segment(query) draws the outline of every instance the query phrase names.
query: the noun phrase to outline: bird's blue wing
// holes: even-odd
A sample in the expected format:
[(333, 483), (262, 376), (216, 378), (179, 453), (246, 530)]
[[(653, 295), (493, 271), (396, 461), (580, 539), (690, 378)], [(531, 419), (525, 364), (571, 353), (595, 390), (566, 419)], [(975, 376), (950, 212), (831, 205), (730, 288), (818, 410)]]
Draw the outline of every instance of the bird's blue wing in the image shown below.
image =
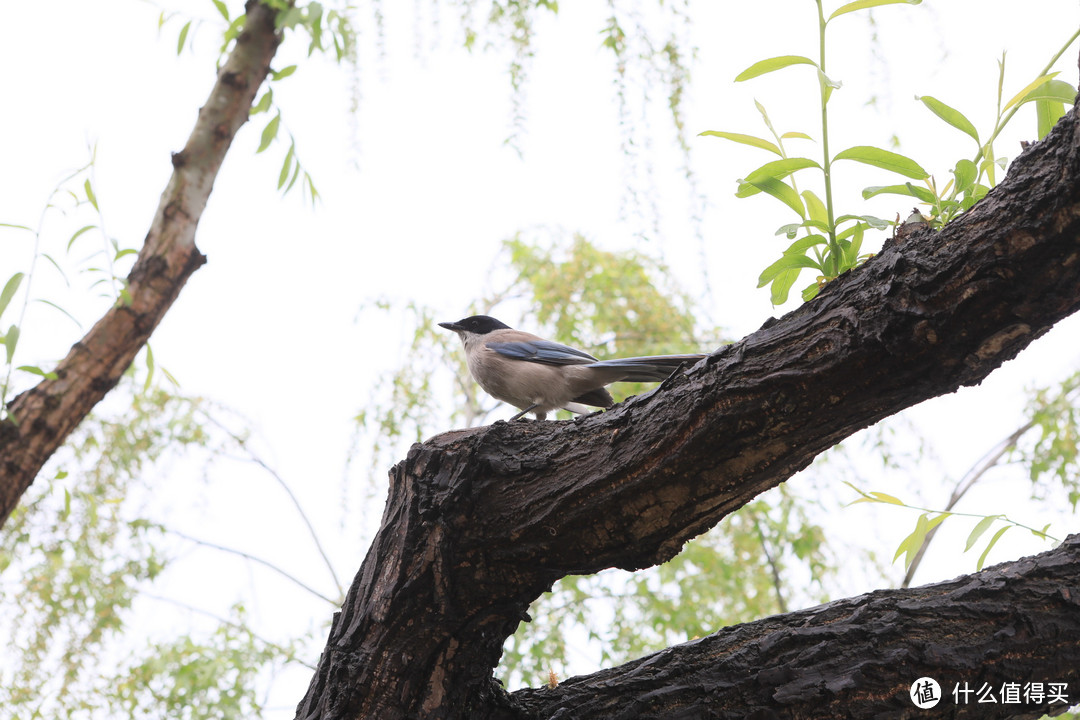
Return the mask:
[(584, 352), (571, 347), (547, 340), (534, 340), (536, 341), (492, 342), (486, 344), (487, 348), (505, 357), (524, 361), (555, 365), (589, 364), (598, 361), (594, 357)]

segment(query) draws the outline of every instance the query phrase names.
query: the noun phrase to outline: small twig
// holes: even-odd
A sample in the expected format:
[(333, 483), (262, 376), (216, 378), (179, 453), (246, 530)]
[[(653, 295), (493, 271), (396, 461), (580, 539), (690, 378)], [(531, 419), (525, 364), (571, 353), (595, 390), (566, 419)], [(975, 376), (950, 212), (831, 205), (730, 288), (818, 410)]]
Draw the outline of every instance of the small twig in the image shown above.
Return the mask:
[(770, 567), (773, 583), (776, 593), (780, 613), (788, 613), (787, 604), (782, 591), (782, 583), (778, 567), (769, 549), (769, 545), (764, 533), (761, 528), (758, 517), (754, 513), (753, 518), (754, 526), (758, 533), (762, 548)]
[(152, 593), (142, 592), (141, 596), (169, 604), (215, 620), (219, 623), (233, 627), (247, 633), (253, 638), (263, 644), (281, 651), (289, 662), (294, 662), (312, 670), (316, 670), (314, 666), (298, 658), (293, 651), (274, 642), (267, 640), (253, 632), (249, 627), (206, 610), (195, 607), (186, 603)]
[(336, 600), (325, 595), (316, 590), (281, 568), (268, 561), (243, 551), (196, 538), (177, 530), (165, 528), (167, 532), (195, 544), (239, 556), (263, 566), (277, 573), (317, 597), (336, 607), (340, 605), (340, 600)]
[(307, 528), (317, 550), (324, 562), (338, 591), (340, 597), (344, 597), (345, 591), (328, 556), (323, 548), (313, 525), (286, 481), (271, 467), (249, 448), (245, 440), (208, 413), (203, 414), (209, 422), (225, 432), (247, 455), (248, 459), (266, 471), (281, 486), (292, 502), (296, 510)]

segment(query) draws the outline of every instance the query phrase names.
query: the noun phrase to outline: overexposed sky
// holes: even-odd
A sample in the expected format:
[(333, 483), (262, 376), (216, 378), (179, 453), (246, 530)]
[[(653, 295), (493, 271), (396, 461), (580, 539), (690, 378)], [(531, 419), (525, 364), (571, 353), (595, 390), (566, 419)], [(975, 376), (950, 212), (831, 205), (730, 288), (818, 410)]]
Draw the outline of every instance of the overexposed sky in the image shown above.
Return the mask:
[[(599, 43), (607, 11), (602, 3), (561, 3), (559, 18), (541, 18), (526, 90), (520, 156), (505, 144), (512, 118), (506, 53), (462, 50), (456, 8), (436, 12), (421, 3), (385, 3), (385, 51), (380, 53), (369, 21), (361, 32), (360, 110), (353, 116), (350, 72), (321, 57), (306, 59), (306, 40), (290, 35), (273, 66), (301, 63), (299, 72), (274, 86), (285, 124), (323, 196), (314, 210), (295, 192), (283, 198), (274, 189), (285, 147), (280, 140), (261, 156), (254, 153), (266, 115), (244, 127), (227, 159), (199, 227), (197, 243), (210, 262), (195, 274), (152, 339), (157, 360), (178, 378), (185, 392), (205, 396), (250, 418), (259, 447), (328, 530), (337, 569), (347, 584), (364, 552), (353, 534), (332, 535), (340, 520), (343, 466), (356, 414), (379, 372), (404, 361), (400, 318), (359, 312), (365, 301), (382, 296), (436, 307), (446, 320), (457, 319), (484, 290), (499, 243), (520, 229), (544, 225), (579, 232), (605, 247), (662, 252), (688, 290), (703, 294), (702, 256), (712, 290), (706, 310), (735, 339), (791, 307), (774, 309), (755, 278), (786, 246), (772, 233), (791, 218), (770, 198), (734, 199), (735, 180), (772, 157), (697, 133), (709, 129), (766, 134), (752, 100), (765, 104), (778, 130), (820, 134), (815, 84), (809, 68), (797, 67), (746, 83), (733, 83), (734, 75), (757, 60), (783, 54), (817, 55), (813, 3), (805, 0), (752, 3), (694, 3), (692, 40), (700, 49), (685, 110), (694, 169), (707, 209), (700, 229), (687, 219), (695, 210), (663, 112), (651, 111), (651, 147), (640, 159), (653, 167), (653, 185), (639, 188), (656, 199), (660, 237), (636, 239), (645, 228), (628, 202), (628, 161), (620, 152), (611, 56)], [(167, 4), (180, 15), (157, 32), (159, 7), (149, 2), (8, 2), (0, 32), (0, 222), (34, 226), (56, 181), (87, 160), (89, 143), (98, 146), (95, 185), (109, 235), (123, 246), (139, 247), (171, 170), (168, 153), (181, 149), (213, 81), (220, 21), (210, 1), (182, 0)], [(892, 139), (944, 183), (954, 160), (974, 155), (974, 142), (932, 116), (913, 96), (932, 95), (965, 112), (985, 135), (993, 117), (999, 57), (1007, 49), (1006, 99), (1029, 82), (1080, 21), (1075, 0), (1042, 0), (1037, 7), (999, 0), (975, 3), (942, 1), (878, 9), (872, 27), (863, 13), (841, 18), (830, 29), (829, 75), (844, 83), (831, 102), (832, 151), (859, 144), (889, 145)], [(1060, 379), (1080, 362), (1076, 320), (1068, 321), (982, 385), (913, 409), (909, 417), (937, 442), (943, 465), (955, 478), (1018, 423), (1023, 387)], [(269, 556), (328, 589), (303, 538), (279, 532), (289, 508), (271, 488), (250, 499), (265, 478), (242, 466), (214, 474), (208, 487), (180, 471), (160, 481), (174, 523), (190, 533)], [(265, 580), (226, 561), (174, 579), (171, 592), (220, 611)], [(50, 365), (82, 334), (72, 322), (40, 304), (28, 314), (17, 364)], [(886, 217), (906, 216), (913, 202), (881, 197), (867, 208), (857, 198), (861, 186), (894, 182), (882, 172), (849, 165), (837, 185), (845, 207)], [(43, 265), (35, 276), (35, 296), (55, 298), (87, 326), (107, 305), (75, 277), (70, 291)], [(283, 589), (287, 607), (263, 597), (250, 601), (258, 621), (316, 628), (330, 616), (327, 608)], [(0, 232), (0, 282), (25, 267), (32, 249), (24, 234)], [(1034, 138), (1034, 109), (1024, 108), (998, 143), (999, 153), (1015, 158), (1019, 140)], [(45, 241), (57, 256), (85, 217), (49, 217)], [(894, 548), (914, 519), (881, 512), (881, 552)], [(1011, 533), (991, 561), (1046, 548)], [(308, 677), (302, 671), (273, 697), (285, 707), (299, 699)], [(88, 232), (70, 251), (76, 261), (101, 248), (102, 236)], [(179, 58), (175, 41), (184, 17), (201, 18)], [(1076, 46), (1058, 64), (1064, 79), (1076, 85)], [(942, 577), (973, 569), (966, 555), (939, 571)], [(973, 511), (1003, 512), (1014, 500), (998, 501)], [(792, 151), (817, 153), (816, 145), (792, 142)], [(366, 515), (378, 519), (382, 500)]]

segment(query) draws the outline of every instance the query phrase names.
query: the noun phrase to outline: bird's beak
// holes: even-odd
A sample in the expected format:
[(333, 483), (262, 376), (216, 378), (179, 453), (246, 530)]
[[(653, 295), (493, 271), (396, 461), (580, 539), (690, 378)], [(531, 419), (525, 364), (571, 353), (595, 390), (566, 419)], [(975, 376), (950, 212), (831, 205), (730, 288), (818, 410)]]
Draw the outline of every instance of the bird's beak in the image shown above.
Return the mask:
[(457, 323), (453, 322), (439, 322), (438, 325), (449, 330), (457, 332), (461, 329)]

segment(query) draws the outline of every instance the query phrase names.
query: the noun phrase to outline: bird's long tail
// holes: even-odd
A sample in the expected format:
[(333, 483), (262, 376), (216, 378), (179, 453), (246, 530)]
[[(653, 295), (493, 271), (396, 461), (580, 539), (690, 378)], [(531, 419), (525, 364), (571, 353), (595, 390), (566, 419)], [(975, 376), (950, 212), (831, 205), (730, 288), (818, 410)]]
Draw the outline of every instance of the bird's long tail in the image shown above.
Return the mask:
[(604, 370), (623, 371), (628, 372), (619, 379), (628, 382), (653, 382), (666, 380), (675, 370), (684, 365), (689, 366), (708, 356), (703, 354), (651, 356), (613, 359), (590, 363), (586, 367)]

